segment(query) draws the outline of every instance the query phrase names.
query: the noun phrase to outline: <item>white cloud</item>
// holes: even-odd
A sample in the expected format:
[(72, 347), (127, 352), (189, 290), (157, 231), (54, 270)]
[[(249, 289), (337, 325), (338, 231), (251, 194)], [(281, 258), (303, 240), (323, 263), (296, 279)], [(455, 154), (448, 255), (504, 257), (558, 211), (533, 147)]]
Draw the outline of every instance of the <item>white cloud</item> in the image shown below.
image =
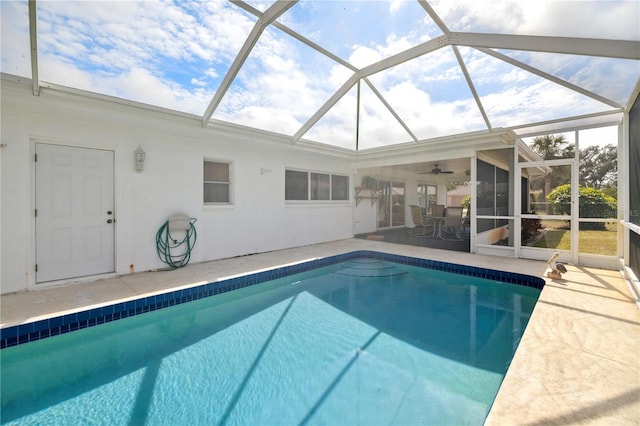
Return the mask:
[(346, 82), (354, 73), (354, 72), (347, 68), (336, 64), (330, 68), (329, 75), (327, 81), (329, 81), (331, 87), (336, 87), (340, 86)]
[(548, 81), (543, 80), (533, 84), (529, 83), (518, 86), (511, 86), (482, 97), (482, 102), (494, 126), (511, 126), (523, 124), (541, 122), (571, 116), (576, 116), (603, 111), (607, 109), (604, 105), (563, 87)]
[(413, 140), (411, 136), (402, 126), (387, 108), (370, 90), (366, 85), (362, 85), (361, 92), (360, 120), (359, 131), (359, 148), (368, 148), (387, 145), (391, 143), (408, 142)]
[(214, 79), (218, 77), (219, 77), (219, 75), (217, 71), (213, 68), (208, 68), (210, 69), (205, 70), (203, 74), (208, 77)]
[(383, 57), (379, 51), (373, 48), (365, 46), (359, 46), (354, 46), (351, 54), (348, 59), (349, 63), (353, 64), (355, 67), (362, 68), (373, 63), (377, 62), (383, 58)]
[[(40, 75), (43, 80), (184, 111), (201, 114), (214, 95), (220, 77), (224, 75), (255, 22), (230, 2), (110, 2), (65, 2), (39, 2)], [(266, 30), (213, 117), (292, 135), (354, 73), (276, 30)], [(487, 0), (436, 1), (430, 2), (452, 30), (504, 32), (620, 38), (640, 38), (637, 19), (640, 1), (588, 2)], [(371, 80), (420, 139), (485, 128), (471, 94), (463, 93), (467, 86), (451, 49), (444, 48), (371, 76)], [(522, 123), (598, 110), (601, 106), (522, 71), (472, 49), (459, 48), (495, 126)], [(340, 31), (329, 25), (335, 18), (324, 16), (317, 19), (324, 26), (311, 29), (307, 37), (319, 36), (325, 27), (351, 38), (333, 37), (348, 49), (347, 59), (360, 68), (438, 35), (438, 31), (417, 2), (390, 0), (382, 5), (384, 24), (396, 21), (381, 38), (374, 17), (357, 29), (347, 28), (348, 20), (339, 19)], [(640, 73), (635, 61), (630, 72), (622, 62), (587, 61), (578, 70), (571, 70), (565, 56), (542, 55), (533, 59), (569, 76), (578, 84), (620, 101), (631, 91)], [(2, 2), (2, 71), (30, 76), (26, 3)], [(408, 136), (382, 103), (371, 94), (361, 108), (361, 135), (370, 146), (406, 141)], [(355, 98), (353, 89), (308, 133), (324, 142), (351, 147), (355, 139)], [(304, 12), (295, 19), (325, 10), (325, 3), (302, 2), (298, 7)], [(446, 91), (455, 83), (460, 85), (455, 96), (448, 97)], [(419, 18), (407, 24), (408, 15), (419, 12)], [(281, 22), (294, 22), (292, 15), (286, 14)], [(352, 7), (360, 8), (361, 18), (366, 11), (363, 3)]]
[(638, 61), (624, 60), (620, 60), (605, 58), (589, 58), (581, 62), (579, 69), (567, 79), (571, 82), (586, 89), (612, 100), (622, 105), (626, 105), (637, 81), (640, 76), (640, 64)]
[(438, 72), (432, 73), (425, 73), (425, 75), (422, 79), (422, 81), (427, 82), (458, 81), (459, 79), (462, 83), (463, 77), (462, 72), (458, 66), (452, 66), (442, 70)]
[(516, 32), (524, 23), (526, 19), (530, 19), (540, 13), (544, 8), (545, 1), (523, 1), (517, 2), (510, 0), (462, 0), (454, 2), (439, 0), (430, 2), (440, 17), (452, 31), (509, 32)]
[(372, 77), (381, 89), (399, 81), (421, 81), (425, 82), (449, 80), (453, 80), (462, 76), (459, 70), (458, 64), (450, 48), (446, 48), (437, 50), (428, 54), (406, 62), (376, 74)]
[[(505, 127), (556, 119), (603, 111), (609, 108), (606, 105), (564, 87), (472, 49), (466, 48), (460, 48), (461, 52), (472, 79), (493, 127)], [(543, 60), (543, 56), (534, 58), (538, 62)], [(558, 65), (567, 66), (567, 64), (558, 63)]]
[(523, 31), (533, 34), (549, 34), (563, 36), (616, 39), (627, 39), (640, 40), (640, 27), (638, 19), (640, 15), (640, 1), (547, 1), (542, 13), (532, 15), (537, 19), (528, 19), (524, 26)]
[(579, 131), (579, 141), (580, 149), (583, 149), (588, 146), (593, 145), (601, 145), (599, 146), (610, 144), (617, 146), (618, 142), (618, 126), (610, 126), (606, 127), (584, 130)]
[(28, 19), (28, 10), (26, 2), (6, 1), (0, 1), (0, 40), (1, 62), (0, 69), (2, 72), (21, 76), (31, 76), (30, 53)]
[(159, 78), (152, 74), (148, 70), (141, 68), (135, 68), (126, 73), (102, 80), (101, 84), (110, 85), (113, 91), (120, 90), (122, 93), (133, 94), (132, 98), (145, 103), (171, 108), (175, 108), (181, 111), (189, 112), (195, 114), (201, 114), (204, 110), (214, 93), (199, 90), (193, 91), (186, 90), (178, 85), (170, 83), (163, 79)]
[[(84, 89), (98, 92), (194, 113), (202, 113), (210, 100), (199, 99), (203, 91), (212, 97), (216, 87), (211, 82), (226, 71), (227, 64), (234, 58), (253, 24), (231, 4), (216, 2), (207, 3), (135, 2), (93, 2), (89, 11), (85, 3), (70, 2), (41, 3), (39, 10), (40, 75), (43, 80), (67, 86), (80, 86)], [(129, 82), (120, 80), (122, 76), (141, 80)], [(217, 21), (212, 12), (220, 13), (225, 19)]]
[[(385, 98), (393, 107), (399, 116), (416, 135), (419, 139), (424, 139), (485, 128), (483, 121), (472, 99), (464, 101), (444, 102), (434, 102), (429, 94), (421, 89), (412, 82), (407, 80), (391, 87), (384, 91)], [(394, 119), (391, 115), (386, 121)], [(390, 121), (387, 125), (393, 124)]]
[(403, 7), (406, 1), (407, 0), (388, 0), (389, 2), (389, 11), (391, 14), (395, 13)]
[(218, 109), (214, 114), (215, 118), (253, 126), (280, 133), (293, 134), (309, 119), (353, 73), (311, 49), (286, 37), (275, 31), (265, 31), (237, 76), (229, 91), (225, 95)]
[(292, 117), (289, 110), (272, 106), (267, 107), (247, 105), (233, 117), (233, 122), (245, 123), (253, 127), (261, 129), (269, 130), (281, 133), (286, 133), (281, 129), (290, 129), (299, 127), (299, 122)]
[(640, 15), (640, 1), (617, 1), (602, 0), (592, 1), (536, 0), (519, 1), (515, 0), (458, 0), (454, 2), (447, 0), (433, 0), (429, 2), (452, 31), (485, 32), (580, 37), (640, 40), (640, 27), (637, 20)]
[(377, 50), (382, 57), (388, 57), (400, 52), (404, 51), (416, 45), (420, 40), (414, 38), (406, 36), (400, 37), (394, 33), (388, 36), (385, 41), (386, 44), (382, 46), (377, 46)]
[(47, 70), (48, 81), (63, 85), (88, 91), (96, 92), (96, 87), (95, 83), (99, 76), (95, 74), (87, 72), (78, 68), (72, 63), (65, 59), (55, 56), (42, 56), (39, 61), (39, 68)]
[(96, 88), (101, 88), (98, 92), (121, 98), (195, 114), (202, 114), (212, 97), (214, 93), (202, 87), (195, 90), (188, 90), (181, 86), (156, 76), (144, 68), (133, 68), (127, 72), (116, 73), (89, 72), (80, 69), (74, 64), (54, 56), (41, 58), (41, 65), (47, 68), (53, 81), (69, 80), (73, 82), (73, 87), (89, 91), (96, 92)]

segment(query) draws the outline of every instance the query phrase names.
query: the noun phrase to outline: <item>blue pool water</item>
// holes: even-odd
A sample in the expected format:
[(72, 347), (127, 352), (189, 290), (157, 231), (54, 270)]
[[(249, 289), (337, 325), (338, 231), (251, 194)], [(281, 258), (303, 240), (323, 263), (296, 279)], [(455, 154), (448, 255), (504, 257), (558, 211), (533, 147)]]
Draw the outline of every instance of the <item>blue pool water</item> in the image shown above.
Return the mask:
[(139, 315), (3, 349), (1, 353), (2, 424), (212, 425), (365, 424), (483, 424), (541, 291), (535, 288), (368, 258), (356, 259)]

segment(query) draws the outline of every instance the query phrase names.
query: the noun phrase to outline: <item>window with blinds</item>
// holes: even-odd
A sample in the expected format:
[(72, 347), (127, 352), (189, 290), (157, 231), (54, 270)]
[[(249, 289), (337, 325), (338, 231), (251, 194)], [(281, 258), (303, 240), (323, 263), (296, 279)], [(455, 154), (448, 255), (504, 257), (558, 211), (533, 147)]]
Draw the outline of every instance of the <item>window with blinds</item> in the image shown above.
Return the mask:
[(293, 170), (285, 170), (285, 201), (349, 201), (349, 176)]

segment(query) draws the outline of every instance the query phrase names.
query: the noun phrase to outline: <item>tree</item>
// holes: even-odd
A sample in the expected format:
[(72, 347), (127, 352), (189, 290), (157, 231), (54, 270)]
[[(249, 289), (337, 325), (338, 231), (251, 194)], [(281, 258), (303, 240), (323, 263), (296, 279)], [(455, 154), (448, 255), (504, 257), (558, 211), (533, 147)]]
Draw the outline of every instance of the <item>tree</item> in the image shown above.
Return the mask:
[(617, 175), (617, 148), (611, 144), (603, 146), (593, 145), (580, 150), (580, 185), (600, 189), (613, 186), (616, 187)]
[[(542, 160), (551, 160), (561, 158), (572, 158), (575, 154), (575, 147), (573, 144), (567, 145), (568, 143), (564, 135), (546, 135), (535, 137), (530, 147), (544, 159)], [(543, 197), (545, 198), (550, 194), (552, 185), (552, 173), (549, 173), (544, 176), (544, 188)], [(547, 204), (546, 214), (552, 214), (551, 206)]]
[(535, 137), (530, 147), (545, 160), (549, 160), (561, 158), (571, 158), (574, 154), (574, 144), (566, 145), (568, 143), (564, 135), (546, 135)]

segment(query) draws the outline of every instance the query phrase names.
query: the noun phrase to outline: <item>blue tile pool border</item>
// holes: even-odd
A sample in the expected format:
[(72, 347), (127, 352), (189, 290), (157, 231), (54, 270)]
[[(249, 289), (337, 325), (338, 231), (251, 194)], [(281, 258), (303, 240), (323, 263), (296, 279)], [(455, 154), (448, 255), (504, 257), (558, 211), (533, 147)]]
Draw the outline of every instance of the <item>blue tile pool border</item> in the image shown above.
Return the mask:
[(0, 330), (0, 349), (14, 346), (125, 318), (204, 298), (288, 276), (359, 258), (368, 258), (482, 278), (535, 288), (541, 290), (546, 282), (542, 278), (528, 275), (424, 259), (366, 250), (359, 250), (324, 258), (268, 270), (262, 272), (235, 277), (206, 284), (127, 301), (18, 325), (7, 327)]

